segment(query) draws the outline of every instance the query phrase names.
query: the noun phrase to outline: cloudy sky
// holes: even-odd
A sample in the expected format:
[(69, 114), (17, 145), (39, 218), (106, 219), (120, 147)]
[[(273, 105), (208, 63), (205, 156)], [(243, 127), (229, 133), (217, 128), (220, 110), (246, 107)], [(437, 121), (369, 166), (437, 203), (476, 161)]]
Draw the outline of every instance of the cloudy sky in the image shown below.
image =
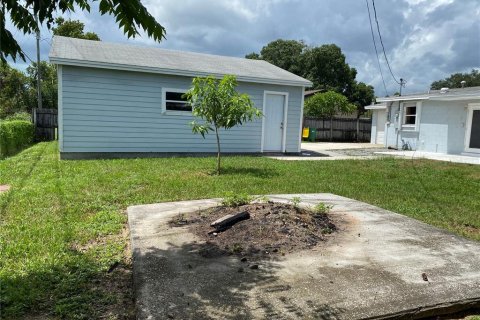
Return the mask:
[[(334, 43), (341, 47), (349, 64), (358, 70), (357, 79), (374, 86), (379, 97), (385, 94), (373, 45), (365, 0), (153, 0), (142, 1), (160, 23), (167, 28), (167, 39), (158, 44), (144, 36), (129, 41), (119, 30), (111, 16), (101, 16), (94, 5), (91, 13), (76, 12), (66, 15), (66, 18), (79, 19), (85, 23), (87, 31), (95, 31), (103, 41), (132, 43), (174, 49), (241, 57), (250, 52), (259, 52), (264, 45), (278, 38), (304, 40), (309, 46)], [(407, 81), (405, 92), (427, 91), (432, 81), (444, 78), (455, 72), (468, 72), (473, 68), (480, 68), (480, 0), (377, 0), (375, 4), (384, 44), (394, 75)], [(12, 31), (30, 57), (35, 58), (34, 34), (25, 36), (19, 31)], [(381, 65), (389, 95), (399, 90), (389, 72), (381, 51)], [(42, 35), (42, 59), (47, 59), (52, 33), (45, 29)], [(25, 64), (17, 63), (17, 67), (25, 69)]]

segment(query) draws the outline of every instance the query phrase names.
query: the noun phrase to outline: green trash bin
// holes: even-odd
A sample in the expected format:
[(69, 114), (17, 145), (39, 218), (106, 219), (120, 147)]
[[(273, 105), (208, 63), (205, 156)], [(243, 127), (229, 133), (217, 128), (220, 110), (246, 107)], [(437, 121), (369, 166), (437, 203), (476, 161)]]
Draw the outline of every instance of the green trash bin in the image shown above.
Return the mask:
[(309, 135), (308, 140), (311, 142), (315, 142), (316, 138), (317, 132), (316, 128), (310, 128), (309, 131)]

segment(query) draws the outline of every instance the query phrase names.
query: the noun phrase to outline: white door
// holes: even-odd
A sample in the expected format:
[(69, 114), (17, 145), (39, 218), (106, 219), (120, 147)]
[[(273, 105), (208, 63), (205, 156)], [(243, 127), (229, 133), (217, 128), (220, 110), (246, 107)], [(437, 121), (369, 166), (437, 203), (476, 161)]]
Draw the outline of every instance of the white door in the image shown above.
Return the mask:
[(469, 107), (467, 122), (466, 141), (466, 148), (465, 148), (467, 152), (480, 152), (480, 104), (476, 104)]
[(274, 94), (268, 93), (265, 95), (264, 118), (264, 138), (263, 151), (269, 151), (282, 152), (283, 150), (284, 121), (286, 95), (280, 94)]
[(386, 115), (386, 111), (384, 110), (378, 110), (377, 113), (376, 133), (376, 144), (384, 144), (385, 138), (385, 131)]

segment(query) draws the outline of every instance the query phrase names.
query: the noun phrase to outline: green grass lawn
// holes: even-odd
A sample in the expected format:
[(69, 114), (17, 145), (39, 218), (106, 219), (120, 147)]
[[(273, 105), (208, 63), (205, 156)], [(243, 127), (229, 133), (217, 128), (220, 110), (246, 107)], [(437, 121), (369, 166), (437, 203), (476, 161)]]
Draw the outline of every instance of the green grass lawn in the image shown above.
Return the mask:
[[(2, 318), (16, 318), (40, 314), (47, 318), (91, 319), (96, 318), (120, 318), (131, 311), (131, 283), (128, 258), (125, 209), (128, 205), (190, 199), (221, 197), (228, 191), (256, 194), (328, 192), (352, 198), (398, 212), (472, 239), (480, 240), (480, 166), (418, 160), (385, 159), (358, 161), (281, 161), (258, 157), (224, 157), (224, 174), (217, 176), (208, 174), (214, 168), (215, 158), (181, 158), (69, 161), (58, 161), (57, 143), (40, 143), (11, 158), (0, 161), (0, 184), (11, 184), (12, 190), (0, 196), (0, 310)], [(116, 261), (121, 264), (112, 273), (106, 272)]]

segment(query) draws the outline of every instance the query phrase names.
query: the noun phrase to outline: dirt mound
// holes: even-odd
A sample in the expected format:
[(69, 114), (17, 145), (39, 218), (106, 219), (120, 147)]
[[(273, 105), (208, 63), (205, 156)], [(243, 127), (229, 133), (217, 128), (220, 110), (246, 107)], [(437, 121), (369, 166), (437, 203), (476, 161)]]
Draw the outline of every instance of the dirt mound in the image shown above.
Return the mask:
[[(250, 257), (263, 257), (273, 255), (283, 255), (287, 253), (311, 248), (325, 239), (325, 235), (333, 232), (337, 229), (327, 214), (316, 214), (308, 209), (300, 208), (287, 204), (269, 202), (250, 204), (233, 208), (224, 206), (197, 211), (187, 215), (180, 215), (171, 221), (171, 226), (188, 226), (190, 230), (208, 244), (199, 253), (205, 257), (214, 257), (224, 255), (234, 255)], [(229, 214), (235, 214), (244, 211), (249, 212), (250, 218), (236, 223), (225, 231), (217, 232), (210, 226), (212, 222)]]

